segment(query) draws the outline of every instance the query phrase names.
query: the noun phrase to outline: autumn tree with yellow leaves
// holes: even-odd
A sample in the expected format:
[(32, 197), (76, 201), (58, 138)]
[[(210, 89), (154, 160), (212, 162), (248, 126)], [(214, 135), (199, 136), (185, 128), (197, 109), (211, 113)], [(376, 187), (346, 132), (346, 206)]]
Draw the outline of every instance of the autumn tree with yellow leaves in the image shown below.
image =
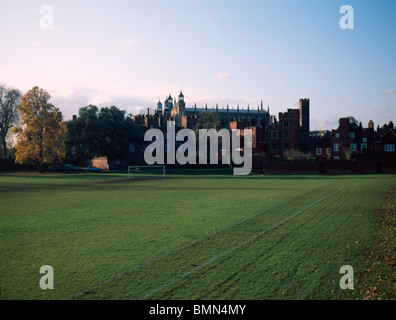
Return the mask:
[(30, 164), (38, 167), (40, 171), (52, 164), (61, 163), (64, 159), (66, 155), (64, 140), (64, 135), (67, 130), (66, 126), (62, 118), (62, 114), (58, 109), (48, 102), (51, 96), (44, 90), (36, 86), (31, 89), (21, 98), (21, 102), (18, 108), (21, 118), (21, 125), (12, 129), (17, 138), (16, 150), (16, 162), (22, 164)]

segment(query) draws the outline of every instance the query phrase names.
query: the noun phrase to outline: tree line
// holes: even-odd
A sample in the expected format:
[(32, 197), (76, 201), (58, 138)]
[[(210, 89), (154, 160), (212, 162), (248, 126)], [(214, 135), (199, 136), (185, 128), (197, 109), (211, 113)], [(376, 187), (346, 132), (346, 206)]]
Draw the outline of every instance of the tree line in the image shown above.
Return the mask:
[(51, 164), (60, 164), (66, 161), (70, 163), (77, 164), (85, 160), (101, 156), (114, 157), (127, 157), (131, 143), (136, 148), (143, 148), (143, 138), (144, 132), (136, 126), (132, 116), (114, 106), (99, 108), (93, 105), (80, 108), (78, 115), (69, 121), (64, 121), (61, 111), (49, 102), (51, 96), (47, 91), (36, 86), (23, 95), (17, 89), (0, 86), (0, 137), (2, 157), (6, 157), (10, 151), (7, 147), (7, 137), (11, 132), (15, 134), (16, 139), (15, 152), (15, 163), (30, 165), (42, 171), (46, 170)]

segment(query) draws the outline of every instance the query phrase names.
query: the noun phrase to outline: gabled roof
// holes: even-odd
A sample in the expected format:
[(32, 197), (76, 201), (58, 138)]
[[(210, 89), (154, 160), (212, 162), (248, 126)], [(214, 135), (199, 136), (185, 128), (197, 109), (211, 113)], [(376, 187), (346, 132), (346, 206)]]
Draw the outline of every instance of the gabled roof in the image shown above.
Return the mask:
[(396, 131), (393, 129), (389, 129), (384, 133), (379, 136), (377, 141), (375, 142), (377, 143), (381, 143), (385, 141), (390, 142), (395, 142), (396, 144)]

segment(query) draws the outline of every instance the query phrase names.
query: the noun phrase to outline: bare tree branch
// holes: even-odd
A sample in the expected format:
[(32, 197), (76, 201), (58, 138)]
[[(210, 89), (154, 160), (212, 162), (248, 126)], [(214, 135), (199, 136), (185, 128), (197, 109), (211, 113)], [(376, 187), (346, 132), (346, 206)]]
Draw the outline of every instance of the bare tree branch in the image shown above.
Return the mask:
[(7, 144), (6, 139), (10, 129), (18, 122), (19, 118), (18, 106), (20, 102), (21, 92), (17, 89), (11, 88), (7, 88), (3, 85), (0, 85), (0, 143), (2, 150), (3, 156), (6, 156), (7, 152)]

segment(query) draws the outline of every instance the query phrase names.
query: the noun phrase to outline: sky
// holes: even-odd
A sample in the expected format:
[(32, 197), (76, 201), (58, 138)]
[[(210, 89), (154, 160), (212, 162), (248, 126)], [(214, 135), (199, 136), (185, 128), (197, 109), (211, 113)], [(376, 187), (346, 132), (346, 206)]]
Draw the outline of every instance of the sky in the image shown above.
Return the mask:
[[(0, 83), (20, 89), (24, 93), (36, 86), (47, 90), (51, 96), (51, 102), (62, 111), (65, 120), (69, 120), (82, 107), (91, 104), (101, 107), (114, 105), (133, 114), (154, 110), (158, 101), (163, 101), (170, 94), (174, 97), (183, 91), (187, 107), (203, 105), (236, 108), (256, 108), (262, 102), (272, 115), (297, 107), (299, 98), (310, 98), (311, 130), (337, 129), (339, 117), (353, 116), (366, 127), (370, 119), (380, 126), (396, 119), (396, 0), (369, 1), (365, 0), (195, 0), (79, 0), (0, 0)], [(339, 13), (343, 4), (353, 7), (353, 29), (341, 29), (340, 21), (346, 13)], [(42, 6), (50, 6), (52, 13)]]

